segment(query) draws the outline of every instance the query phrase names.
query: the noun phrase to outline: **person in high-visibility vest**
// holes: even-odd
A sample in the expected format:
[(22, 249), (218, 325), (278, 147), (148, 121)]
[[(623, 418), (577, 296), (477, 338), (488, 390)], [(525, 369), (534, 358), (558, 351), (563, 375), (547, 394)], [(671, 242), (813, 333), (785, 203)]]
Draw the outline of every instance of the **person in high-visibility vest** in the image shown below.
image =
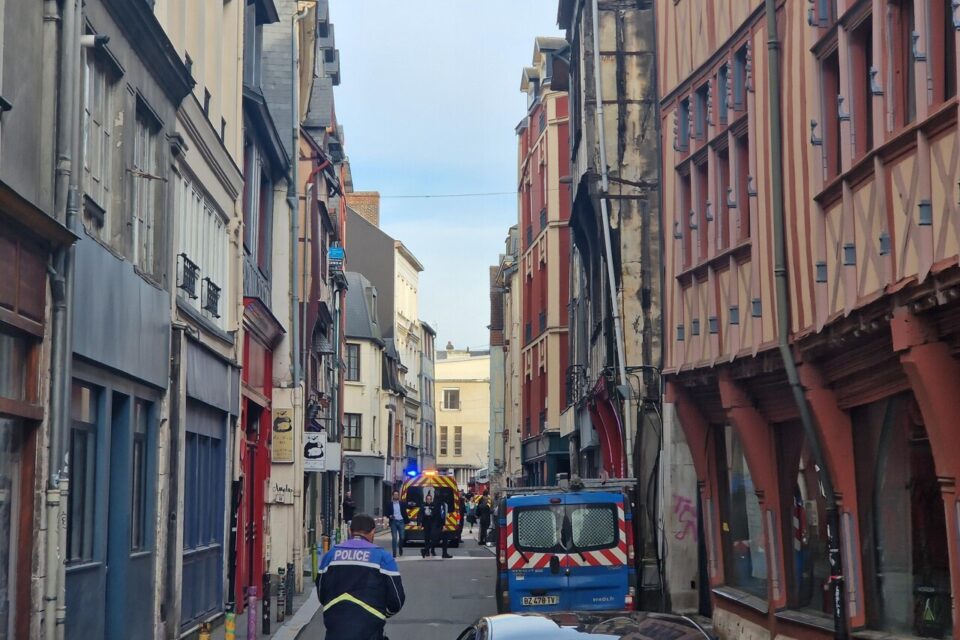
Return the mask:
[(327, 637), (332, 640), (382, 640), (386, 619), (400, 612), (405, 600), (405, 594), (396, 561), (389, 552), (374, 543), (376, 524), (371, 515), (355, 514), (351, 522), (351, 539), (333, 547), (322, 559), (316, 582), (318, 597), (322, 607)]

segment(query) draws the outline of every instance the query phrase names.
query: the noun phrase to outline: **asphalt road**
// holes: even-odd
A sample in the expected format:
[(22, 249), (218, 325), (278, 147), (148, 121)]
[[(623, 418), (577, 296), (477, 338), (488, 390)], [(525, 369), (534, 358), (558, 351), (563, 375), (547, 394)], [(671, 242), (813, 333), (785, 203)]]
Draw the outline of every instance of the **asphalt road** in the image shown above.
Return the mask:
[[(481, 548), (465, 531), (463, 544), (457, 549), (450, 549), (453, 559), (441, 560), (439, 556), (427, 560), (420, 558), (420, 546), (405, 549), (402, 557), (397, 558), (406, 594), (406, 603), (401, 613), (387, 621), (386, 634), (390, 640), (455, 640), (462, 630), (479, 617), (496, 613), (494, 595), (496, 566), (492, 548)], [(318, 613), (300, 636), (299, 640), (320, 640), (324, 638), (322, 611)], [(389, 550), (390, 540), (389, 533), (376, 541)]]

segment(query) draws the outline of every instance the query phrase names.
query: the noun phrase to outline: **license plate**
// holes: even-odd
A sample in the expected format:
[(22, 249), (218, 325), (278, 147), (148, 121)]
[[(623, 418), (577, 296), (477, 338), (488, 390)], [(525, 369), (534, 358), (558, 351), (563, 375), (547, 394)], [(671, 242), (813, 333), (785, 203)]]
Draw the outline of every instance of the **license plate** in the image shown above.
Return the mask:
[(559, 604), (559, 596), (532, 596), (528, 597), (522, 597), (522, 606), (534, 606), (555, 605)]

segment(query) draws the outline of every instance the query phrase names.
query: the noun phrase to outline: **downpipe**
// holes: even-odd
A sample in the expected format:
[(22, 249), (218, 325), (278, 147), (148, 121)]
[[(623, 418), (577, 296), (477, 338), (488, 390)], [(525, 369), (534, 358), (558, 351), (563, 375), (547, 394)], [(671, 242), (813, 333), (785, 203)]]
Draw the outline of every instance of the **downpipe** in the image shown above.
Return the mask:
[(834, 637), (840, 640), (848, 639), (848, 622), (840, 539), (840, 518), (834, 489), (812, 413), (799, 378), (796, 362), (789, 343), (790, 304), (787, 276), (785, 226), (785, 203), (783, 189), (782, 139), (779, 36), (776, 11), (776, 0), (765, 0), (768, 57), (768, 80), (771, 104), (770, 115), (770, 128), (772, 163), (773, 228), (775, 239), (775, 285), (777, 308), (778, 345), (794, 400), (798, 408), (803, 429), (816, 461), (818, 477), (826, 503), (826, 511), (830, 580), (833, 604)]
[[(605, 145), (605, 135), (604, 112), (602, 97), (601, 62), (599, 39), (599, 0), (592, 0), (592, 38), (594, 61), (595, 100), (597, 125), (599, 141), (599, 159), (601, 174), (600, 206), (601, 210), (608, 283), (611, 302), (611, 313), (614, 325), (620, 384), (630, 386), (626, 371), (625, 344), (622, 323), (622, 311), (620, 307), (615, 278), (607, 198), (609, 191), (609, 177)], [(633, 424), (632, 393), (626, 393), (623, 410), (626, 473), (624, 477), (633, 478)]]
[[(65, 634), (65, 572), (69, 486), (67, 447), (70, 410), (72, 346), (71, 336), (72, 282), (74, 247), (70, 246), (57, 250), (51, 272), (51, 296), (53, 303), (51, 335), (51, 368), (48, 446), (48, 474), (44, 515), (46, 523), (43, 622), (43, 637), (47, 640), (62, 639)], [(76, 166), (79, 143), (79, 55), (80, 5), (77, 0), (64, 0), (61, 9), (58, 98), (57, 123), (57, 146), (54, 194), (56, 219), (74, 232), (78, 198)]]

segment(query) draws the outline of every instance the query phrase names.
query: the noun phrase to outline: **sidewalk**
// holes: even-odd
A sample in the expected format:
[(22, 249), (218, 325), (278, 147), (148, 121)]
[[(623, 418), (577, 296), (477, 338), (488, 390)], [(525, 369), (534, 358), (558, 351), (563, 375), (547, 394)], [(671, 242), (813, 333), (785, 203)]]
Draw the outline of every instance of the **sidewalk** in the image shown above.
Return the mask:
[[(315, 594), (315, 590), (309, 578), (305, 577), (303, 593), (295, 594), (293, 600), (293, 615), (288, 615), (282, 623), (276, 622), (275, 598), (271, 603), (271, 634), (261, 633), (261, 611), (258, 606), (256, 625), (258, 632), (256, 636), (257, 640), (269, 638), (276, 640), (295, 640), (312, 619), (319, 609), (319, 602)], [(236, 616), (236, 639), (250, 640), (247, 631), (247, 612)], [(211, 640), (225, 640), (224, 618), (220, 618), (218, 622), (219, 626), (212, 631)], [(194, 633), (189, 637), (196, 638), (198, 634)]]

